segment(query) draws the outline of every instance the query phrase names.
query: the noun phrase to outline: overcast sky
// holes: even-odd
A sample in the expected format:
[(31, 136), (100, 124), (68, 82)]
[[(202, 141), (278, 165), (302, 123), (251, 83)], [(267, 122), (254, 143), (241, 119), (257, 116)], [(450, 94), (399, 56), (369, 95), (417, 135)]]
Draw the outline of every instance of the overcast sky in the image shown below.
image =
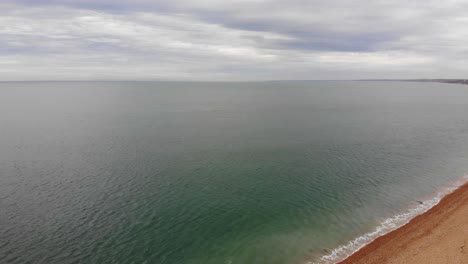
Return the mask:
[(321, 79), (400, 78), (468, 78), (468, 1), (464, 0), (321, 0), (159, 0), (1, 0), (0, 5), (0, 80), (222, 80)]

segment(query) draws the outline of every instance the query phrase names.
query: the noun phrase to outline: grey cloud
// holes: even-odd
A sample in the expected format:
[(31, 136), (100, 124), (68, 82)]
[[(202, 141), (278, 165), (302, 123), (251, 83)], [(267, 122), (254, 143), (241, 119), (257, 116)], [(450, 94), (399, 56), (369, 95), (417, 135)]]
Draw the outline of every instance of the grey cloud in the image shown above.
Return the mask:
[(351, 78), (443, 78), (463, 77), (467, 64), (464, 58), (468, 51), (464, 44), (468, 39), (466, 32), (468, 4), (463, 1), (386, 1), (345, 1), (265, 0), (239, 1), (191, 0), (156, 1), (142, 0), (136, 1), (46, 0), (42, 1), (20, 0), (0, 3), (0, 64), (8, 64), (8, 69), (0, 69), (0, 79), (15, 78), (52, 78), (51, 72), (56, 72), (56, 78), (101, 78), (150, 79), (169, 78), (180, 79), (306, 79)]

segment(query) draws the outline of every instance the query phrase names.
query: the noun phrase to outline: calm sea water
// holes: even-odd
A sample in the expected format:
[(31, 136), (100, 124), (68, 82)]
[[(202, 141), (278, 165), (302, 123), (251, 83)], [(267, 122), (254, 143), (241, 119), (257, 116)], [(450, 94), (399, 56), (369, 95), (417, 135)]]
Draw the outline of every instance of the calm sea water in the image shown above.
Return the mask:
[(335, 248), (345, 245), (345, 252), (363, 241), (348, 242), (365, 234), (370, 234), (386, 220), (424, 205), (442, 188), (468, 172), (468, 86), (433, 83), (399, 82), (267, 82), (245, 83), (107, 82), (27, 82), (23, 83), (0, 83), (0, 260), (4, 263), (136, 263), (181, 264), (297, 264), (319, 261), (334, 261)]

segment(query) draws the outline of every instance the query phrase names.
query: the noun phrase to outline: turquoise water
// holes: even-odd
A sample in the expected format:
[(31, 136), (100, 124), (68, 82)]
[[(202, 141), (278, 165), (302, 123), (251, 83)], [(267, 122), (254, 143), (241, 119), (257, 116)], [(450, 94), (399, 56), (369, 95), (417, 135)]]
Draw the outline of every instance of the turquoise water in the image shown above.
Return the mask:
[[(436, 83), (394, 82), (318, 82), (199, 83), (181, 82), (34, 82), (0, 83), (0, 259), (6, 263), (138, 263), (183, 264), (298, 264), (310, 262), (333, 262), (354, 250), (392, 223), (401, 224), (399, 217), (426, 209), (441, 190), (468, 172), (468, 86)], [(341, 251), (333, 250), (344, 245)]]

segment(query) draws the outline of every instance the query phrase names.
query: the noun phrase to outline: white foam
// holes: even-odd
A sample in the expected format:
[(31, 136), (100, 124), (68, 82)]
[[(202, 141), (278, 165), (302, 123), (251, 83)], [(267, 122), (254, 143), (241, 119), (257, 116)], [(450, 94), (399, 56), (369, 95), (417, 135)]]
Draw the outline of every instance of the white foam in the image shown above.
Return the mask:
[[(452, 192), (465, 183), (468, 182), (468, 175), (467, 175), (454, 182), (440, 191), (433, 197), (410, 209), (403, 213), (399, 214), (387, 219), (377, 226), (374, 230), (359, 237), (351, 241), (350, 242), (335, 249), (329, 254), (321, 257), (319, 261), (315, 264), (331, 264), (339, 262), (345, 259), (360, 249), (379, 237), (384, 235), (406, 224), (415, 217), (427, 211), (440, 202), (443, 197)], [(312, 261), (307, 263), (313, 263)]]

